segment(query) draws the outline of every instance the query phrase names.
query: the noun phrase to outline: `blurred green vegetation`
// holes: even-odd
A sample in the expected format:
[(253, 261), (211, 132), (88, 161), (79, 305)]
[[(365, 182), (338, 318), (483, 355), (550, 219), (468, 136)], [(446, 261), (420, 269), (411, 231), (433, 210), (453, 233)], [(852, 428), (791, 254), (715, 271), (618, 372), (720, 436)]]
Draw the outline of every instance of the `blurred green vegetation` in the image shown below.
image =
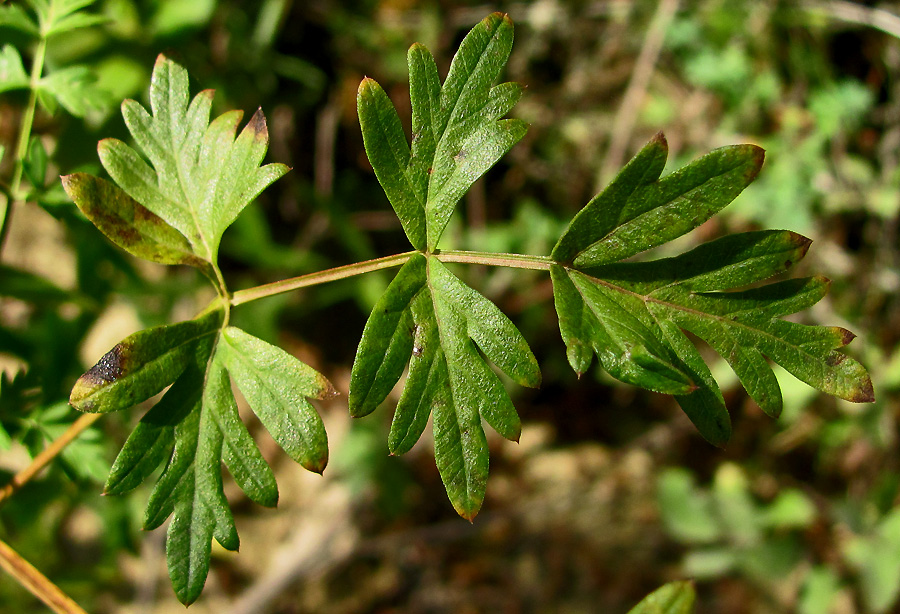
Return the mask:
[[(900, 412), (900, 241), (900, 3), (697, 0), (682, 2), (669, 21), (631, 123), (620, 108), (665, 1), (428, 2), (423, 0), (289, 1), (98, 0), (88, 11), (107, 18), (99, 25), (58, 35), (48, 45), (47, 73), (82, 64), (97, 76), (90, 105), (39, 110), (28, 173), (34, 199), (14, 212), (0, 270), (0, 426), (0, 483), (20, 468), (77, 417), (64, 403), (73, 380), (121, 337), (139, 328), (189, 317), (210, 298), (195, 272), (144, 266), (107, 244), (62, 195), (56, 176), (86, 169), (99, 173), (95, 143), (104, 137), (128, 138), (117, 105), (126, 96), (144, 101), (155, 56), (165, 52), (185, 66), (199, 88), (217, 89), (213, 112), (262, 107), (270, 123), (270, 159), (294, 168), (242, 215), (223, 240), (222, 261), (233, 290), (409, 248), (365, 157), (355, 113), (356, 86), (365, 74), (379, 80), (404, 115), (407, 46), (417, 40), (429, 46), (444, 71), (461, 36), (490, 10), (508, 11), (516, 24), (516, 42), (505, 79), (526, 83), (526, 95), (514, 113), (532, 124), (528, 136), (469, 193), (445, 234), (449, 247), (547, 254), (566, 221), (599, 189), (617, 138), (626, 144), (626, 158), (659, 129), (667, 134), (673, 166), (720, 145), (752, 141), (768, 150), (760, 178), (726, 211), (674, 246), (681, 249), (724, 232), (757, 228), (790, 228), (815, 240), (800, 274), (823, 273), (834, 281), (830, 298), (805, 315), (809, 322), (846, 326), (861, 336), (850, 348), (871, 370), (878, 401), (862, 408), (820, 395), (788, 377), (781, 379), (786, 409), (780, 421), (766, 419), (724, 367), (718, 371), (735, 423), (733, 442), (723, 451), (703, 442), (671, 399), (625, 387), (597, 373), (575, 380), (554, 326), (549, 279), (532, 271), (458, 269), (511, 317), (530, 341), (545, 374), (542, 390), (514, 392), (526, 427), (520, 447), (497, 445), (485, 511), (472, 528), (454, 517), (428, 454), (387, 457), (385, 417), (349, 424), (341, 401), (324, 408), (335, 457), (323, 487), (298, 480), (276, 513), (237, 502), (236, 513), (246, 545), (241, 557), (216, 553), (212, 585), (194, 610), (239, 608), (241, 596), (269, 573), (274, 549), (291, 534), (284, 522), (316, 524), (315, 505), (333, 520), (329, 487), (348, 492), (347, 550), (322, 548), (319, 568), (302, 572), (256, 612), (624, 611), (667, 579), (697, 578), (698, 612), (871, 614), (893, 611), (900, 593), (900, 459), (896, 437)], [(138, 528), (146, 491), (123, 498), (99, 498), (105, 471), (137, 416), (109, 415), (70, 447), (54, 466), (0, 508), (0, 535), (91, 612), (162, 612), (172, 605), (159, 556), (161, 534), (142, 535)], [(385, 272), (239, 307), (233, 317), (246, 330), (301, 355), (342, 387), (368, 311), (391, 277)], [(0, 179), (7, 185), (25, 93), (0, 93)], [(36, 601), (14, 582), (0, 581), (0, 610), (37, 611)], [(34, 48), (31, 40), (0, 24), (0, 42), (17, 48), (28, 68)], [(270, 551), (247, 554), (256, 540)]]

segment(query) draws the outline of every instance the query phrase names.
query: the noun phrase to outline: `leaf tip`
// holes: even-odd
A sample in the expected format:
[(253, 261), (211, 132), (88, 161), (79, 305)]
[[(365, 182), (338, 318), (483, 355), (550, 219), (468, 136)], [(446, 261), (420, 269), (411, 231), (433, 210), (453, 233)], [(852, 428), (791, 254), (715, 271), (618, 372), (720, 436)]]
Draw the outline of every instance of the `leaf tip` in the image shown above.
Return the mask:
[(757, 145), (749, 144), (747, 146), (751, 165), (747, 171), (746, 178), (748, 184), (755, 180), (759, 173), (763, 165), (765, 157), (765, 150)]
[(247, 127), (254, 135), (257, 139), (268, 138), (266, 119), (261, 107), (259, 107), (248, 122)]
[(327, 450), (322, 455), (317, 458), (311, 458), (302, 463), (303, 467), (313, 473), (323, 475), (323, 474), (328, 462), (328, 453)]
[(329, 380), (320, 374), (319, 373), (318, 380), (319, 388), (317, 396), (315, 398), (318, 400), (329, 400), (341, 396), (341, 394), (333, 385)]
[(854, 389), (847, 400), (858, 403), (873, 403), (875, 400), (874, 388), (871, 379), (868, 375), (865, 375), (859, 386)]
[(856, 334), (849, 330), (841, 327), (835, 327), (836, 331), (840, 337), (840, 342), (842, 346), (845, 346), (852, 342), (856, 338)]
[(375, 89), (378, 85), (377, 81), (365, 75), (363, 79), (362, 79), (358, 88), (358, 96), (363, 96), (371, 90)]

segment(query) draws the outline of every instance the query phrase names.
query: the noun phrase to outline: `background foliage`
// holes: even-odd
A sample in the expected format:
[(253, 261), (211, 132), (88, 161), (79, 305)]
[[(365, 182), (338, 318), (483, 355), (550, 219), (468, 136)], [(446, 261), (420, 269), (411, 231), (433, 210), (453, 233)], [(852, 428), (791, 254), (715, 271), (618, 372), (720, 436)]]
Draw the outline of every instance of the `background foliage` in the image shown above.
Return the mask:
[[(262, 3), (106, 0), (92, 7), (108, 21), (53, 37), (47, 49), (47, 73), (85, 65), (99, 77), (89, 106), (42, 109), (34, 129), (50, 159), (34, 154), (30, 179), (37, 203), (16, 209), (3, 255), (2, 273), (0, 424), (13, 440), (0, 454), (3, 471), (10, 476), (75, 418), (64, 401), (74, 379), (120, 338), (144, 327), (188, 318), (211, 298), (206, 282), (193, 271), (142, 265), (104, 242), (66, 200), (55, 177), (81, 170), (100, 172), (94, 145), (102, 137), (129, 138), (116, 108), (125, 96), (146, 102), (146, 87), (157, 53), (164, 52), (189, 70), (193, 89), (216, 88), (212, 111), (265, 109), (271, 140), (268, 160), (293, 167), (224, 235), (219, 257), (233, 289), (409, 248), (365, 157), (356, 116), (356, 88), (364, 74), (377, 79), (404, 117), (409, 117), (405, 50), (414, 39), (430, 47), (443, 73), (463, 33), (491, 10), (508, 11), (516, 23), (516, 43), (504, 78), (528, 86), (513, 115), (531, 124), (528, 134), (469, 194), (445, 232), (443, 247), (547, 254), (564, 225), (626, 159), (660, 129), (666, 129), (672, 168), (720, 145), (752, 141), (768, 151), (760, 178), (719, 216), (673, 246), (671, 254), (730, 231), (785, 227), (814, 239), (801, 271), (823, 273), (834, 281), (829, 298), (803, 317), (810, 323), (842, 324), (860, 334), (853, 351), (871, 370), (879, 402), (860, 407), (820, 395), (789, 377), (778, 376), (786, 399), (782, 418), (773, 422), (747, 397), (726, 366), (715, 371), (735, 423), (731, 444), (722, 451), (705, 444), (671, 398), (626, 387), (593, 370), (575, 381), (556, 330), (549, 279), (526, 271), (462, 269), (458, 272), (501, 306), (528, 339), (543, 369), (541, 390), (510, 389), (524, 424), (520, 445), (491, 438), (492, 478), (481, 517), (470, 527), (448, 507), (429, 450), (416, 448), (402, 459), (387, 456), (388, 413), (351, 424), (345, 398), (321, 405), (334, 457), (324, 479), (305, 475), (258, 438), (281, 483), (279, 509), (264, 511), (229, 491), (244, 544), (240, 558), (216, 549), (207, 594), (192, 608), (233, 611), (487, 611), (625, 611), (664, 580), (697, 577), (699, 612), (885, 612), (894, 607), (900, 587), (897, 430), (900, 379), (897, 241), (900, 43), (896, 36), (852, 21), (854, 3), (696, 0), (665, 16), (673, 2), (499, 3), (492, 6), (404, 1)], [(167, 611), (175, 600), (166, 586), (161, 535), (138, 530), (148, 489), (130, 497), (98, 497), (108, 469), (138, 413), (104, 417), (43, 476), (0, 508), (0, 535), (90, 611)], [(303, 358), (346, 393), (355, 348), (369, 312), (391, 276), (376, 274), (250, 304), (234, 312), (234, 324)], [(25, 93), (14, 89), (0, 95), (1, 176), (6, 181)], [(636, 106), (622, 103), (630, 82), (646, 68), (640, 52), (662, 27), (661, 50)], [(0, 582), (0, 603), (12, 612), (35, 608), (24, 589)], [(0, 40), (18, 48), (28, 67), (32, 43), (2, 26)]]

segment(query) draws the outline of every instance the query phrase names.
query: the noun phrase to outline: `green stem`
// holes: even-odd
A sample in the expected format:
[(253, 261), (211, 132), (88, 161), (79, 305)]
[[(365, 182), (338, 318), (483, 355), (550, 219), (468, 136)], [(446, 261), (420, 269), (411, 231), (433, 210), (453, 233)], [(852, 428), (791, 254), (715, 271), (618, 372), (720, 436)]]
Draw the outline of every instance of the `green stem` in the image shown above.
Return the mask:
[(476, 264), (535, 270), (549, 270), (555, 262), (552, 258), (545, 256), (540, 256), (504, 253), (492, 253), (472, 251), (450, 250), (441, 250), (435, 253), (435, 257), (442, 262)]
[(23, 115), (16, 152), (16, 157), (14, 173), (10, 186), (10, 199), (0, 204), (0, 252), (5, 243), (13, 206), (24, 201), (24, 195), (20, 193), (25, 161), (31, 136), (37, 102), (37, 92), (45, 58), (46, 50), (46, 38), (41, 38), (36, 49), (31, 70), (29, 99)]
[(230, 308), (233, 303), (231, 298), (229, 295), (222, 271), (215, 263), (211, 264), (215, 274), (215, 286), (224, 307), (223, 329), (228, 325), (230, 317)]
[[(416, 251), (402, 253), (338, 267), (235, 292), (231, 297), (230, 304), (235, 306), (263, 298), (307, 287), (347, 278), (362, 274), (403, 265)], [(513, 254), (499, 254), (483, 252), (447, 250), (435, 252), (432, 256), (443, 262), (476, 264), (535, 270), (549, 270), (554, 262), (550, 257)]]
[(235, 306), (262, 298), (279, 294), (306, 287), (338, 280), (366, 273), (402, 265), (416, 252), (408, 252), (357, 263), (342, 266), (289, 279), (279, 281), (235, 292), (231, 298), (231, 305)]

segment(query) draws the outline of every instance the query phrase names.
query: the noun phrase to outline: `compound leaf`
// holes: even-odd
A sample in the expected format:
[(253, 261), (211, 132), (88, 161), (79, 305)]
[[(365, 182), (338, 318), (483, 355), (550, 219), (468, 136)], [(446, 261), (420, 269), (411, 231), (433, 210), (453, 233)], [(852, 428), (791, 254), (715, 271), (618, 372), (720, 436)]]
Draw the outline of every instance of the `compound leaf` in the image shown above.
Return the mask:
[[(5, 4), (0, 7), (0, 26), (10, 28), (31, 36), (36, 37), (40, 35), (39, 27), (23, 8), (17, 4)], [(0, 78), (1, 83), (3, 78)]]
[(175, 324), (155, 327), (137, 332), (120, 342), (106, 354), (89, 370), (78, 379), (71, 392), (69, 403), (78, 410), (94, 413), (104, 413), (128, 408), (153, 396), (170, 384), (178, 377), (192, 359), (197, 342), (214, 335), (222, 322), (222, 310), (213, 309), (196, 319)]
[(109, 95), (106, 91), (96, 87), (96, 75), (86, 66), (71, 66), (59, 69), (42, 78), (38, 85), (38, 92), (40, 99), (46, 101), (46, 95), (50, 95), (54, 99), (73, 116), (83, 117), (91, 110), (102, 110), (108, 107), (109, 101)]
[(324, 470), (328, 459), (327, 438), (321, 418), (307, 399), (324, 399), (337, 394), (329, 381), (313, 369), (278, 347), (269, 344), (234, 327), (227, 327), (222, 336), (223, 359), (229, 371), (251, 408), (272, 436), (293, 459), (309, 470), (320, 473)]
[(389, 447), (392, 454), (406, 453), (421, 436), (430, 415), (434, 413), (435, 458), (451, 502), (462, 517), (472, 519), (482, 505), (488, 469), (488, 450), (481, 419), (507, 439), (518, 440), (521, 422), (499, 377), (487, 363), (488, 359), (516, 382), (526, 386), (539, 386), (541, 377), (537, 362), (521, 334), (497, 307), (456, 278), (438, 259), (417, 254), (411, 256), (372, 311), (358, 350), (351, 377), (351, 410), (354, 415), (366, 415), (381, 403), (399, 379), (408, 360), (410, 369), (390, 428)]
[(93, 4), (97, 0), (31, 0), (30, 4), (34, 10), (38, 19), (40, 33), (45, 39), (53, 35), (106, 22), (108, 19), (103, 16), (79, 12), (83, 9)]
[(525, 134), (526, 124), (518, 119), (500, 120), (521, 97), (522, 89), (518, 84), (506, 83), (492, 87), (509, 57), (513, 39), (513, 25), (508, 16), (496, 12), (478, 23), (465, 37), (453, 59), (447, 76), (442, 87), (434, 59), (424, 46), (415, 43), (408, 52), (412, 117), (412, 146), (408, 145), (398, 116), (388, 97), (375, 81), (364, 78), (358, 92), (358, 112), (366, 151), (377, 177), (396, 212), (411, 243), (418, 250), (434, 250), (458, 201), (478, 178), (494, 165)]
[(701, 337), (729, 363), (752, 399), (771, 417), (781, 414), (782, 394), (768, 361), (772, 360), (812, 387), (853, 402), (873, 401), (872, 382), (860, 363), (837, 351), (854, 338), (851, 332), (835, 327), (808, 326), (780, 319), (814, 305), (827, 293), (828, 281), (822, 278), (794, 279), (743, 289), (786, 270), (806, 255), (810, 240), (789, 231), (762, 231), (732, 235), (702, 245), (680, 256), (645, 262), (620, 262), (625, 258), (672, 239), (699, 225), (737, 196), (758, 173), (763, 151), (751, 145), (719, 149), (659, 180), (667, 152), (661, 133), (639, 152), (610, 184), (575, 217), (553, 250), (551, 274), (560, 327), (570, 364), (579, 375), (587, 370), (595, 353), (604, 369), (618, 379), (658, 392), (673, 394), (704, 437), (716, 445), (724, 445), (732, 431), (722, 395), (702, 357), (683, 331)]
[(121, 248), (138, 257), (162, 264), (185, 264), (199, 268), (212, 276), (210, 263), (194, 255), (189, 242), (181, 233), (143, 206), (114, 184), (85, 173), (75, 173), (61, 178), (64, 189), (83, 213), (103, 234)]
[(187, 238), (197, 256), (211, 262), (215, 262), (222, 233), (236, 218), (240, 211), (266, 187), (289, 170), (282, 164), (260, 165), (268, 146), (268, 132), (263, 114), (259, 109), (236, 138), (236, 131), (242, 114), (237, 111), (226, 112), (210, 124), (209, 117), (213, 91), (203, 90), (188, 104), (188, 74), (182, 67), (161, 55), (157, 60), (153, 73), (150, 91), (151, 113), (131, 99), (123, 102), (122, 111), (129, 130), (149, 160), (150, 166), (130, 147), (114, 138), (101, 141), (99, 148), (101, 162), (112, 177), (131, 197), (175, 228)]

